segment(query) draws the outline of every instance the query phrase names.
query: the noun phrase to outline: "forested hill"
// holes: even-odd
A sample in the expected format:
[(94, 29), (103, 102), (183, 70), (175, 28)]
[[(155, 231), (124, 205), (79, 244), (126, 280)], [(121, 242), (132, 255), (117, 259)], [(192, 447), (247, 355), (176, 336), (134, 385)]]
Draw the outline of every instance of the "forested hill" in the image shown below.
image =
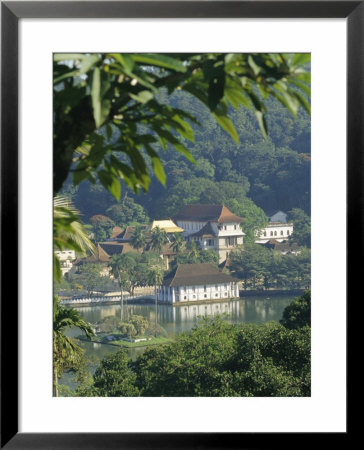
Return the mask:
[[(170, 217), (186, 203), (224, 203), (237, 213), (243, 213), (244, 209), (260, 207), (266, 212), (277, 209), (288, 211), (294, 208), (300, 208), (310, 215), (310, 116), (301, 109), (296, 120), (283, 106), (272, 100), (268, 101), (268, 114), (269, 140), (265, 141), (253, 113), (246, 109), (232, 110), (230, 116), (238, 133), (240, 141), (238, 146), (218, 124), (204, 105), (189, 94), (180, 91), (167, 99), (172, 105), (192, 113), (199, 121), (201, 125), (190, 124), (195, 134), (195, 143), (186, 139), (183, 144), (190, 150), (197, 162), (196, 166), (190, 162), (181, 154), (171, 149), (157, 149), (162, 158), (167, 177), (166, 188), (154, 178), (147, 194), (134, 195), (124, 184), (121, 203), (124, 201), (124, 218), (129, 207), (131, 216), (126, 218), (126, 222), (140, 222)], [(67, 184), (63, 192), (70, 194), (76, 206), (81, 212), (85, 221), (95, 214), (103, 214), (111, 217), (110, 210), (117, 211), (116, 201), (101, 185), (82, 182), (76, 189)], [(134, 207), (134, 202), (144, 208)]]

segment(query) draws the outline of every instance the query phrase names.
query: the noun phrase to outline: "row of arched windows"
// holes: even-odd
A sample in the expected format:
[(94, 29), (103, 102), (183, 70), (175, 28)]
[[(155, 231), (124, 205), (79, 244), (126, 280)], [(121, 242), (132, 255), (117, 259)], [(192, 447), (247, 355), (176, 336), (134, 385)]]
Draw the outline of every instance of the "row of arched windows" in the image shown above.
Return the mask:
[[(270, 231), (270, 236), (277, 236), (278, 234), (278, 232), (276, 231)], [(284, 236), (284, 232), (282, 229), (280, 232), (280, 236)], [(287, 230), (286, 233), (287, 236), (291, 235), (290, 234), (290, 230)], [(267, 232), (265, 231), (264, 230), (264, 234), (265, 238), (267, 236)]]

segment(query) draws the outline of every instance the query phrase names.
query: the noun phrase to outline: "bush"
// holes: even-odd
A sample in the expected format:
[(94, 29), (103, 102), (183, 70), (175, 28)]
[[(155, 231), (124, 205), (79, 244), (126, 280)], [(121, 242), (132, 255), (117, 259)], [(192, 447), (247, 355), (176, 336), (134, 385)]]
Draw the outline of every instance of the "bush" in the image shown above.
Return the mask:
[(289, 329), (295, 329), (300, 328), (306, 326), (311, 326), (311, 291), (307, 291), (300, 297), (296, 298), (284, 309), (282, 319), (280, 322), (282, 325)]
[(117, 330), (120, 326), (121, 323), (121, 319), (116, 316), (106, 316), (99, 324), (98, 322), (98, 327), (101, 332), (107, 332), (105, 333), (111, 332)]
[(135, 327), (132, 323), (122, 323), (118, 328), (125, 337), (135, 337), (138, 335), (137, 331)]

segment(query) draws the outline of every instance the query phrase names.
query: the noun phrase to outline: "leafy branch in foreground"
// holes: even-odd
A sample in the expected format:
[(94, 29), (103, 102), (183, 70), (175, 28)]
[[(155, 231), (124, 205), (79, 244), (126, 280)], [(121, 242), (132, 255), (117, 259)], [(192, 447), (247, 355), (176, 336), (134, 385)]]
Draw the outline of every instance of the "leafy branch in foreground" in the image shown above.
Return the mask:
[(183, 90), (200, 100), (210, 111), (222, 128), (238, 143), (240, 138), (229, 117), (229, 109), (243, 107), (253, 109), (263, 134), (267, 134), (267, 128), (265, 99), (272, 97), (279, 101), (295, 116), (300, 106), (310, 112), (310, 74), (303, 69), (310, 60), (310, 54), (135, 54), (107, 53), (103, 54), (54, 54), (54, 192), (58, 193), (71, 170), (75, 186), (85, 179), (95, 182), (96, 178), (119, 201), (121, 193), (121, 179), (135, 192), (148, 191), (152, 171), (161, 183), (165, 185), (166, 175), (158, 152), (170, 145), (194, 163), (194, 159), (183, 143), (184, 138), (194, 142), (194, 133), (191, 125), (199, 122), (190, 112), (169, 106), (167, 97), (176, 91)]

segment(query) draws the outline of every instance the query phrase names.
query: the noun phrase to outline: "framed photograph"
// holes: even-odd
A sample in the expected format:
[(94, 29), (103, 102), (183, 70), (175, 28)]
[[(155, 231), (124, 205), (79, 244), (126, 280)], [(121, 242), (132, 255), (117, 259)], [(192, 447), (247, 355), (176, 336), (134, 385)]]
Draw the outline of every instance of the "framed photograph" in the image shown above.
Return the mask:
[[(361, 1), (172, 1), (1, 2), (1, 281), (1, 448), (186, 448), (258, 448), (283, 438), (289, 446), (298, 438), (308, 442), (314, 432), (315, 440), (332, 435), (339, 440), (349, 438), (347, 387), (347, 304), (351, 292), (357, 291), (362, 268), (353, 255), (353, 248), (362, 250), (361, 240), (363, 209), (363, 41), (364, 7)], [(113, 54), (141, 54), (139, 64), (149, 64), (147, 55), (196, 54), (267, 55), (275, 61), (275, 55), (309, 54), (312, 95), (309, 99), (312, 109), (309, 129), (311, 194), (307, 194), (312, 221), (312, 257), (311, 374), (310, 395), (253, 396), (169, 396), (115, 397), (111, 395), (55, 396), (52, 362), (53, 272), (53, 210), (55, 149), (53, 89), (53, 60), (56, 55), (67, 64), (67, 55)], [(240, 165), (229, 156), (212, 167), (207, 160), (201, 160), (200, 182), (210, 171), (225, 168), (243, 185), (245, 179), (233, 170)], [(130, 98), (142, 106), (149, 101), (148, 78), (132, 78), (132, 84), (142, 83), (147, 88), (131, 92)], [(185, 216), (176, 214), (169, 198), (159, 208), (175, 218), (177, 227), (193, 227)], [(102, 101), (97, 108), (97, 78), (93, 73), (91, 95), (95, 121), (102, 124)], [(159, 299), (170, 301), (173, 292), (181, 302), (187, 293), (164, 285), (158, 291)], [(266, 130), (261, 107), (253, 92), (250, 97), (263, 135)], [(118, 190), (105, 169), (99, 181), (117, 196)], [(203, 65), (205, 79), (213, 70), (215, 82), (219, 86), (219, 63), (213, 66)], [(158, 179), (165, 177), (152, 150), (148, 150)], [(219, 112), (217, 118), (222, 128), (234, 139), (234, 132)], [(175, 69), (178, 60), (167, 57), (156, 66)], [(206, 104), (213, 110), (218, 102), (211, 90)], [(289, 158), (281, 130), (277, 130), (283, 152)], [(284, 91), (283, 104), (292, 109), (289, 95)], [(218, 263), (226, 262), (230, 251), (223, 250)], [(223, 209), (225, 214), (238, 220), (238, 212)], [(260, 71), (253, 57), (249, 63), (252, 71)], [(89, 59), (83, 66), (86, 74), (94, 62)], [(119, 60), (127, 72), (130, 68), (127, 61)], [(214, 219), (208, 219), (209, 230), (212, 234)], [(172, 161), (172, 166), (181, 169), (183, 163)], [(226, 245), (238, 244), (236, 235)], [(300, 151), (300, 158), (308, 158), (306, 151)], [(307, 102), (297, 95), (304, 106), (309, 109)], [(263, 192), (263, 187), (257, 183), (257, 192)], [(221, 175), (221, 183), (230, 181)], [(107, 242), (99, 251), (106, 252)]]

